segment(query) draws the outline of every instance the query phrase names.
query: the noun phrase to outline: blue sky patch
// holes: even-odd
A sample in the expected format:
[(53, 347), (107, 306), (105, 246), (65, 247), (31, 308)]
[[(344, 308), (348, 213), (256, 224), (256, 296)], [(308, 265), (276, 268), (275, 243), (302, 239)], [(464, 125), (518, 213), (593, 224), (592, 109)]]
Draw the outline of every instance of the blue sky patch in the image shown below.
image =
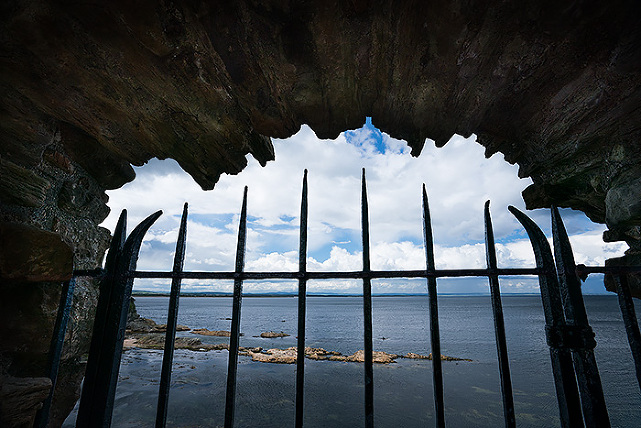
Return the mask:
[(190, 213), (188, 218), (192, 221), (199, 223), (206, 226), (215, 228), (223, 230), (234, 220), (235, 214), (228, 213), (224, 214), (194, 214)]
[(344, 133), (347, 142), (361, 149), (366, 152), (372, 151), (377, 154), (385, 154), (386, 150), (386, 145), (384, 142), (384, 138), (380, 130), (373, 125), (371, 117), (366, 117), (366, 121), (362, 128), (354, 130), (349, 130)]

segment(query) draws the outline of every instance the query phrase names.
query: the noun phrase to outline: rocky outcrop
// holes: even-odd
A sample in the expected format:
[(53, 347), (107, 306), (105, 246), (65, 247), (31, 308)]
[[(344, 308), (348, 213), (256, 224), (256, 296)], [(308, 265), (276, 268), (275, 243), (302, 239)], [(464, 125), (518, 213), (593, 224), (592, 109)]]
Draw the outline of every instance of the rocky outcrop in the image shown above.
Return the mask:
[[(49, 310), (70, 267), (89, 270), (100, 265), (110, 236), (98, 226), (107, 214), (105, 189), (116, 189), (135, 177), (131, 164), (140, 165), (152, 157), (173, 158), (206, 190), (213, 187), (221, 174), (236, 174), (245, 167), (247, 153), (263, 164), (275, 157), (269, 137), (288, 137), (306, 122), (323, 138), (335, 137), (343, 130), (361, 126), (366, 115), (383, 131), (407, 141), (417, 156), (428, 138), (443, 146), (453, 134), (476, 133), (488, 156), (499, 151), (535, 183), (523, 193), (528, 209), (553, 205), (576, 208), (609, 227), (605, 240), (624, 240), (631, 246), (625, 264), (641, 253), (641, 164), (641, 35), (639, 3), (629, 0), (566, 3), (549, 1), (502, 2), (496, 1), (351, 1), (117, 2), (99, 3), (7, 0), (0, 5), (0, 174), (0, 220), (4, 230), (22, 227), (28, 239), (2, 248), (0, 296), (8, 310), (0, 321), (17, 317), (18, 297), (44, 308), (31, 326), (13, 324), (10, 341), (0, 343), (1, 369), (18, 376), (42, 376), (54, 311)], [(78, 287), (64, 360), (81, 372), (80, 357), (86, 351), (96, 293), (94, 281), (82, 280)], [(37, 259), (33, 265), (9, 262), (13, 257)], [(31, 330), (47, 331), (36, 339), (27, 337)]]
[(305, 353), (306, 357), (313, 360), (326, 360), (333, 356), (341, 356), (342, 354), (336, 351), (330, 351), (323, 349), (325, 348), (321, 348), (305, 347)]
[[(421, 359), (432, 360), (433, 358), (432, 353), (425, 355), (410, 352), (403, 356), (403, 358), (414, 359)], [(464, 361), (471, 362), (472, 360), (470, 359), (460, 358), (443, 355), (441, 353), (441, 360), (444, 361)]]
[[(141, 317), (136, 318), (138, 319), (131, 320), (128, 322), (126, 332), (127, 334), (138, 333), (165, 333), (167, 329), (167, 324), (158, 324), (153, 320)], [(187, 331), (192, 330), (188, 327), (183, 325), (178, 324), (176, 327), (176, 331)]]
[[(253, 361), (280, 364), (292, 364), (296, 362), (298, 353), (296, 347), (291, 347), (284, 349), (273, 349), (263, 350), (260, 348), (257, 350), (241, 350), (240, 354), (250, 356)], [(346, 362), (356, 362), (363, 363), (365, 359), (365, 355), (363, 350), (359, 350), (350, 355), (344, 355), (339, 352), (326, 350), (322, 348), (317, 348), (305, 347), (305, 357), (314, 360), (322, 360)], [(376, 364), (390, 364), (395, 362), (398, 358), (419, 359), (423, 359), (432, 360), (432, 353), (427, 356), (414, 353), (409, 353), (404, 356), (389, 353), (382, 351), (372, 351), (372, 361)], [(442, 361), (473, 361), (471, 360), (441, 355)]]
[(285, 349), (269, 349), (263, 352), (247, 352), (247, 355), (251, 357), (253, 361), (270, 363), (285, 364), (292, 364), (296, 362), (297, 358), (297, 352), (296, 348), (289, 348)]
[(202, 329), (196, 329), (192, 330), (192, 333), (202, 335), (209, 336), (226, 337), (230, 337), (232, 332), (228, 331), (218, 330), (211, 331), (205, 328), (200, 328)]
[[(161, 334), (135, 334), (127, 338), (123, 348), (134, 348), (157, 349), (161, 350), (164, 349), (165, 340), (165, 336)], [(217, 350), (228, 349), (229, 345), (227, 344), (203, 344), (199, 339), (195, 338), (177, 337), (174, 342), (175, 349), (184, 349), (203, 352), (213, 350)]]
[[(238, 351), (239, 355), (251, 357), (253, 361), (278, 364), (296, 364), (298, 354), (296, 346), (283, 349), (274, 348), (266, 349), (259, 347), (239, 347)], [(359, 350), (350, 355), (344, 355), (339, 352), (321, 348), (305, 347), (305, 357), (309, 359), (343, 362), (364, 362), (364, 350)], [(164, 349), (165, 335), (154, 333), (130, 333), (125, 340), (124, 348)], [(194, 351), (229, 350), (229, 343), (215, 344), (204, 344), (198, 339), (193, 338), (177, 337), (174, 343), (175, 349), (185, 349)], [(392, 364), (399, 358), (432, 360), (432, 354), (424, 355), (410, 352), (405, 355), (392, 354), (382, 351), (373, 351), (372, 355), (374, 364)], [(473, 360), (441, 355), (441, 361), (471, 361)]]
[(275, 338), (286, 337), (290, 336), (289, 334), (282, 332), (269, 331), (267, 332), (262, 332), (260, 335), (260, 337), (265, 338)]

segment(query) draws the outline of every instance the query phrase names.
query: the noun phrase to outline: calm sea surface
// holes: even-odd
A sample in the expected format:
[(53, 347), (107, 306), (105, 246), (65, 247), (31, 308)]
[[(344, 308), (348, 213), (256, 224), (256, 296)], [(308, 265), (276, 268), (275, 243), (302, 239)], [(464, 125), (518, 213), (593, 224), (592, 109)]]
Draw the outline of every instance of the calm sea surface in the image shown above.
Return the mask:
[[(489, 296), (438, 296), (442, 354), (474, 360), (470, 362), (443, 362), (446, 424), (451, 427), (475, 427), (502, 426), (503, 418), (492, 316)], [(517, 425), (525, 427), (559, 427), (557, 407), (548, 348), (545, 341), (543, 313), (539, 296), (502, 296), (514, 393)], [(596, 334), (597, 346), (595, 350), (613, 426), (624, 427), (641, 426), (641, 398), (623, 325), (615, 296), (586, 296), (585, 300), (590, 322)], [(176, 350), (167, 425), (176, 427), (222, 426), (228, 351), (197, 352)], [(363, 427), (363, 364), (305, 360), (305, 425), (309, 427)], [(374, 366), (375, 422), (376, 427), (407, 427), (434, 426), (431, 361), (399, 359), (395, 364)], [(247, 357), (239, 357), (236, 409), (236, 426), (282, 427), (293, 426), (295, 397), (295, 366), (253, 362)], [(399, 354), (410, 352), (429, 354), (428, 302), (426, 296), (373, 298), (373, 327), (374, 349)], [(114, 427), (153, 426), (162, 355), (162, 351), (130, 350), (123, 354), (113, 420)], [(362, 299), (355, 297), (308, 297), (306, 345), (350, 354), (362, 348)], [(241, 346), (261, 346), (265, 348), (285, 348), (296, 345), (297, 298), (268, 298), (244, 297), (242, 307)], [(194, 328), (230, 330), (231, 298), (181, 298), (178, 323)], [(159, 297), (137, 297), (138, 313), (159, 323), (165, 323), (168, 299)], [(263, 331), (283, 331), (291, 336), (269, 340), (258, 337)], [(197, 336), (205, 343), (224, 343), (225, 338)], [(73, 426), (73, 413), (64, 426)], [(183, 336), (195, 337), (190, 332), (179, 332)]]

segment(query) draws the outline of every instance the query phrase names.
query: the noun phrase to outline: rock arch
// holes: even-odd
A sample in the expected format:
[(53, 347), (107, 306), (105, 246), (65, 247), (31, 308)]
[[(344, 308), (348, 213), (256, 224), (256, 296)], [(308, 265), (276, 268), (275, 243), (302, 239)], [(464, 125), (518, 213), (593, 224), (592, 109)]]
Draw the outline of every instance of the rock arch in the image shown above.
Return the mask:
[[(442, 146), (452, 134), (477, 134), (488, 155), (499, 151), (535, 183), (522, 194), (529, 208), (557, 205), (579, 209), (595, 221), (608, 224), (607, 240), (624, 240), (631, 246), (627, 259), (639, 261), (641, 250), (641, 38), (639, 5), (633, 1), (563, 3), (548, 1), (509, 3), (494, 1), (395, 1), (223, 2), (110, 2), (107, 6), (37, 0), (4, 2), (0, 8), (1, 67), (0, 140), (2, 252), (0, 256), (3, 325), (13, 326), (2, 335), (2, 372), (22, 376), (39, 376), (49, 339), (24, 342), (19, 333), (51, 328), (57, 281), (69, 274), (72, 262), (78, 268), (94, 268), (102, 258), (110, 235), (97, 226), (107, 213), (105, 189), (114, 189), (135, 178), (130, 164), (140, 165), (152, 157), (173, 158), (204, 188), (212, 188), (222, 173), (237, 174), (245, 165), (247, 152), (263, 164), (275, 157), (268, 137), (288, 137), (306, 122), (322, 137), (334, 137), (344, 129), (359, 127), (364, 116), (372, 116), (379, 129), (407, 141), (417, 155), (428, 137)], [(95, 288), (87, 283), (81, 289), (67, 360), (71, 361), (84, 351)], [(37, 311), (42, 325), (21, 325), (20, 304)]]

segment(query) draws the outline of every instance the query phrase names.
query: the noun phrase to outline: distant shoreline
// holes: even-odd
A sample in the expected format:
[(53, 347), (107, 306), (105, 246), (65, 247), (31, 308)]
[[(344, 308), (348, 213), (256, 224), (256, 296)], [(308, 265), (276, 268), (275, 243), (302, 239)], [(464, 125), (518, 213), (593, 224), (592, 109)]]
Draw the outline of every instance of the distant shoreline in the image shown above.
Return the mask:
[[(181, 292), (180, 297), (202, 297), (215, 298), (219, 297), (228, 298), (234, 297), (232, 293), (187, 292), (186, 292)], [(293, 298), (298, 297), (298, 293), (243, 293), (243, 297), (276, 298), (285, 297), (289, 297)], [(439, 293), (438, 297), (489, 297), (490, 293)], [(140, 291), (132, 294), (133, 297), (169, 297), (171, 293)], [(389, 294), (372, 294), (372, 297), (428, 297), (427, 293), (405, 294), (399, 294), (391, 293)], [(308, 293), (306, 297), (362, 297), (362, 294), (312, 294)], [(539, 293), (502, 293), (501, 296), (522, 296), (524, 297), (539, 296)], [(597, 294), (587, 293), (583, 296), (610, 296), (617, 297), (612, 293)]]
[[(298, 297), (298, 293), (285, 293), (281, 294), (275, 293), (243, 293), (243, 297), (256, 297), (267, 298), (290, 297)], [(233, 297), (233, 293), (207, 293), (181, 292), (179, 297), (224, 297), (228, 298)], [(171, 293), (157, 292), (133, 292), (132, 297), (169, 297)], [(362, 297), (362, 294), (312, 294), (308, 293), (306, 297)], [(420, 294), (372, 294), (372, 297), (408, 297), (427, 296), (426, 292)]]

